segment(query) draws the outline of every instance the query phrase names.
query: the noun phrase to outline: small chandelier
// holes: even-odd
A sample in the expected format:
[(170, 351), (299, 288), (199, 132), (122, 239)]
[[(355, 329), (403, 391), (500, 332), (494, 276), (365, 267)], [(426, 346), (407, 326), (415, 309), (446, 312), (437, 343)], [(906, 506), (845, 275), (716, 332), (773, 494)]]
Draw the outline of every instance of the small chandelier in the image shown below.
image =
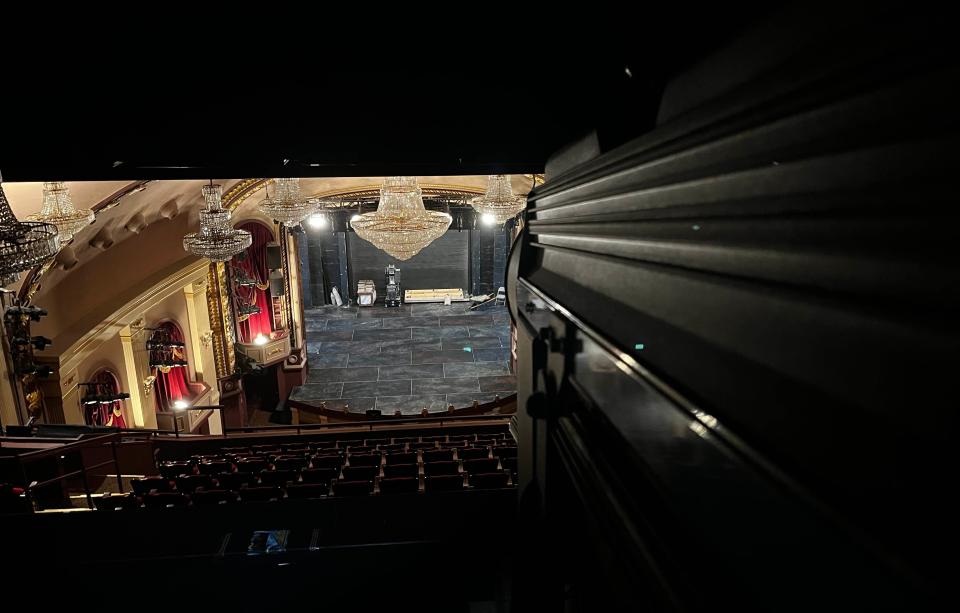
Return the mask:
[(275, 190), (272, 199), (268, 193), (258, 207), (260, 211), (270, 218), (282, 223), (288, 227), (295, 227), (316, 210), (317, 202), (309, 201), (302, 196), (298, 178), (278, 178), (273, 180)]
[(54, 256), (59, 248), (59, 241), (57, 227), (49, 223), (28, 221), (20, 222), (13, 213), (2, 187), (2, 177), (0, 177), (0, 284), (7, 285), (15, 281), (21, 272), (28, 270)]
[(222, 208), (222, 186), (211, 183), (203, 186), (202, 191), (207, 209), (200, 212), (200, 232), (184, 235), (183, 242), (184, 250), (197, 256), (220, 262), (230, 260), (233, 256), (249, 247), (252, 241), (252, 235), (247, 231), (234, 229), (230, 226), (231, 212)]
[(57, 227), (61, 245), (66, 244), (79, 231), (94, 221), (95, 215), (91, 209), (76, 209), (73, 205), (69, 190), (63, 181), (43, 183), (43, 205), (40, 213), (28, 216), (27, 219), (31, 221), (51, 223)]
[(420, 188), (415, 177), (386, 177), (382, 187), (377, 211), (356, 216), (350, 223), (359, 237), (370, 242), (375, 246), (401, 261), (411, 258), (432, 242), (444, 234), (453, 220), (449, 214), (425, 209)]
[(526, 206), (526, 197), (514, 195), (508, 175), (490, 175), (488, 179), (488, 186), (484, 195), (475, 198), (470, 202), (473, 208), (482, 215), (490, 215), (496, 224), (500, 225), (519, 214)]

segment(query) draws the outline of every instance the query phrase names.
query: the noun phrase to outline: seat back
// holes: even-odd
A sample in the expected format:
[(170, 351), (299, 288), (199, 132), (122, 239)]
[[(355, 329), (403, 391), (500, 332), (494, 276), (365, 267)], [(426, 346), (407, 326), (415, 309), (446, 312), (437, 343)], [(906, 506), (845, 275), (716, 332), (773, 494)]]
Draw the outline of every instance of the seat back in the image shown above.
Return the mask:
[(285, 455), (279, 457), (274, 460), (275, 467), (279, 470), (300, 470), (306, 467), (309, 461), (305, 456), (295, 456)]
[(440, 476), (429, 476), (425, 478), (425, 492), (450, 491), (455, 491), (463, 489), (463, 478), (458, 475), (442, 475)]
[(422, 453), (423, 462), (453, 461), (453, 449), (443, 449), (441, 450), (424, 450)]
[(341, 462), (341, 458), (339, 454), (335, 455), (315, 455), (311, 460), (312, 468), (325, 468), (336, 469), (340, 467)]
[(388, 478), (398, 478), (400, 477), (415, 478), (419, 475), (419, 465), (410, 463), (412, 464), (388, 464), (383, 467), (384, 475)]
[(462, 460), (485, 459), (490, 457), (490, 450), (485, 446), (483, 447), (475, 447), (458, 449), (458, 458)]
[(189, 498), (178, 492), (152, 492), (144, 497), (144, 506), (148, 509), (161, 509), (186, 507), (189, 502)]
[(378, 453), (366, 453), (364, 454), (351, 454), (348, 458), (348, 462), (350, 466), (379, 466), (381, 462), (381, 455)]
[(289, 482), (295, 482), (299, 480), (299, 475), (298, 471), (292, 470), (276, 470), (272, 471), (263, 471), (259, 474), (261, 486), (276, 486), (283, 487)]
[(241, 502), (264, 502), (276, 500), (280, 500), (283, 495), (281, 488), (276, 486), (260, 486), (258, 487), (251, 487), (241, 488), (238, 493)]
[(150, 491), (167, 492), (172, 490), (171, 484), (170, 480), (164, 478), (159, 476), (152, 476), (139, 479), (131, 479), (131, 486), (134, 492), (140, 496), (146, 496)]
[(508, 486), (508, 476), (505, 472), (501, 472), (470, 474), (469, 479), (470, 487), (483, 489), (500, 488), (504, 488)]
[(343, 480), (348, 481), (364, 480), (365, 481), (370, 480), (379, 475), (379, 467), (367, 466), (348, 466), (342, 468), (343, 476)]
[(419, 480), (416, 478), (384, 478), (379, 481), (379, 489), (381, 494), (416, 493), (419, 491)]
[(170, 480), (175, 479), (181, 475), (194, 474), (194, 463), (190, 461), (168, 461), (161, 464), (159, 468), (160, 475), (164, 478)]
[(499, 468), (498, 463), (499, 465), (498, 459), (493, 458), (484, 459), (466, 460), (463, 464), (464, 471), (469, 474), (492, 473), (497, 472)]
[(338, 478), (339, 470), (334, 468), (314, 468), (312, 469), (306, 469), (301, 472), (302, 481), (306, 484), (326, 484)]
[(329, 485), (326, 483), (312, 483), (308, 484), (292, 484), (287, 486), (286, 491), (289, 499), (313, 499), (325, 497), (329, 495)]
[(236, 502), (237, 498), (237, 493), (222, 489), (214, 489), (210, 490), (204, 490), (196, 492), (190, 497), (195, 505), (215, 505)]
[(257, 480), (253, 473), (245, 472), (233, 472), (231, 473), (221, 473), (217, 478), (220, 488), (231, 490), (237, 490), (244, 486), (254, 485)]
[(334, 496), (358, 496), (369, 495), (372, 491), (372, 481), (338, 481), (334, 483)]
[(451, 461), (445, 461), (441, 462), (436, 462), (424, 463), (424, 473), (429, 476), (444, 475), (455, 475), (459, 473), (459, 463)]
[(100, 511), (114, 511), (136, 509), (139, 505), (133, 493), (125, 495), (108, 494), (94, 499), (96, 509)]
[(417, 464), (418, 458), (416, 453), (392, 453), (386, 455), (386, 464)]
[(186, 475), (176, 478), (177, 489), (183, 492), (191, 493), (199, 488), (206, 489), (214, 489), (217, 485), (216, 481), (209, 475)]

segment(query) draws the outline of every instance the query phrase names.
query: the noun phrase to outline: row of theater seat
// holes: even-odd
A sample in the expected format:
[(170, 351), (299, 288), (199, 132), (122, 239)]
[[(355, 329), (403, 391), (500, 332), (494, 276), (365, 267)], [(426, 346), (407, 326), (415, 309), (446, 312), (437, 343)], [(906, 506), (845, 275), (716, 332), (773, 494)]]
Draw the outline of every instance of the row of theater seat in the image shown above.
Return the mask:
[(122, 510), (140, 508), (157, 509), (226, 504), (241, 502), (259, 502), (320, 499), (330, 497), (407, 494), (505, 488), (513, 485), (510, 475), (504, 471), (489, 473), (438, 475), (428, 475), (423, 477), (422, 485), (419, 477), (385, 477), (372, 480), (334, 480), (319, 483), (299, 482), (289, 482), (284, 485), (243, 485), (236, 489), (223, 488), (218, 482), (213, 489), (198, 488), (191, 490), (179, 491), (168, 481), (165, 489), (153, 489), (145, 493), (136, 486), (133, 493), (126, 495), (109, 495), (95, 499), (98, 510)]

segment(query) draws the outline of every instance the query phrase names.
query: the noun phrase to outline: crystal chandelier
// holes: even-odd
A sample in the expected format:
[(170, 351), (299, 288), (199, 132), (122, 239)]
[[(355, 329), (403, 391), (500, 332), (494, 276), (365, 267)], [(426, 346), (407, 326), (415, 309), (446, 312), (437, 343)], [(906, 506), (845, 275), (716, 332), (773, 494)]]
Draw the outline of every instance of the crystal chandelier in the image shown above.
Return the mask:
[(43, 183), (43, 204), (40, 213), (28, 216), (27, 219), (31, 221), (51, 223), (57, 227), (61, 246), (70, 241), (75, 234), (95, 220), (95, 213), (89, 209), (76, 209), (73, 205), (69, 190), (63, 181)]
[(2, 178), (0, 178), (0, 283), (7, 285), (15, 281), (20, 273), (30, 269), (55, 255), (59, 248), (58, 232), (56, 226), (42, 222), (20, 222), (13, 213), (2, 187)]
[(415, 177), (386, 177), (383, 184), (377, 211), (357, 216), (350, 222), (358, 236), (401, 261), (411, 258), (436, 239), (443, 235), (450, 226), (452, 219), (447, 213), (425, 210), (420, 188)]
[(212, 183), (201, 187), (207, 209), (200, 212), (200, 232), (184, 235), (183, 244), (184, 250), (201, 257), (216, 261), (228, 261), (236, 254), (249, 247), (253, 239), (248, 231), (234, 229), (230, 226), (231, 212), (222, 208), (222, 186), (216, 185)]
[(274, 194), (272, 198), (268, 194), (259, 205), (259, 210), (272, 219), (282, 223), (288, 227), (295, 227), (316, 210), (317, 206), (316, 202), (308, 200), (302, 196), (298, 178), (278, 178), (273, 180), (274, 186)]
[(489, 175), (488, 184), (485, 195), (476, 197), (470, 203), (476, 211), (482, 215), (490, 215), (498, 226), (517, 215), (525, 208), (526, 200), (525, 196), (518, 196), (514, 194), (508, 175)]

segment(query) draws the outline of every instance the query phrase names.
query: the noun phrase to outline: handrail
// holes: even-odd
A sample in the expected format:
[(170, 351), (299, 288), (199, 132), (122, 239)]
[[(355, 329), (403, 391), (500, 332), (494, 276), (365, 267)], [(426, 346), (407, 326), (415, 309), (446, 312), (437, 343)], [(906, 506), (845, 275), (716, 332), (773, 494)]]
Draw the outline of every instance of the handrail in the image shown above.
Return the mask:
[(397, 417), (372, 421), (348, 421), (336, 423), (329, 423), (262, 426), (251, 426), (228, 428), (229, 432), (248, 432), (295, 431), (298, 435), (303, 430), (333, 430), (345, 428), (365, 428), (370, 431), (406, 424), (438, 423), (442, 426), (469, 421), (491, 421), (509, 419), (513, 416), (509, 414), (480, 414), (476, 415), (446, 415), (403, 417)]

